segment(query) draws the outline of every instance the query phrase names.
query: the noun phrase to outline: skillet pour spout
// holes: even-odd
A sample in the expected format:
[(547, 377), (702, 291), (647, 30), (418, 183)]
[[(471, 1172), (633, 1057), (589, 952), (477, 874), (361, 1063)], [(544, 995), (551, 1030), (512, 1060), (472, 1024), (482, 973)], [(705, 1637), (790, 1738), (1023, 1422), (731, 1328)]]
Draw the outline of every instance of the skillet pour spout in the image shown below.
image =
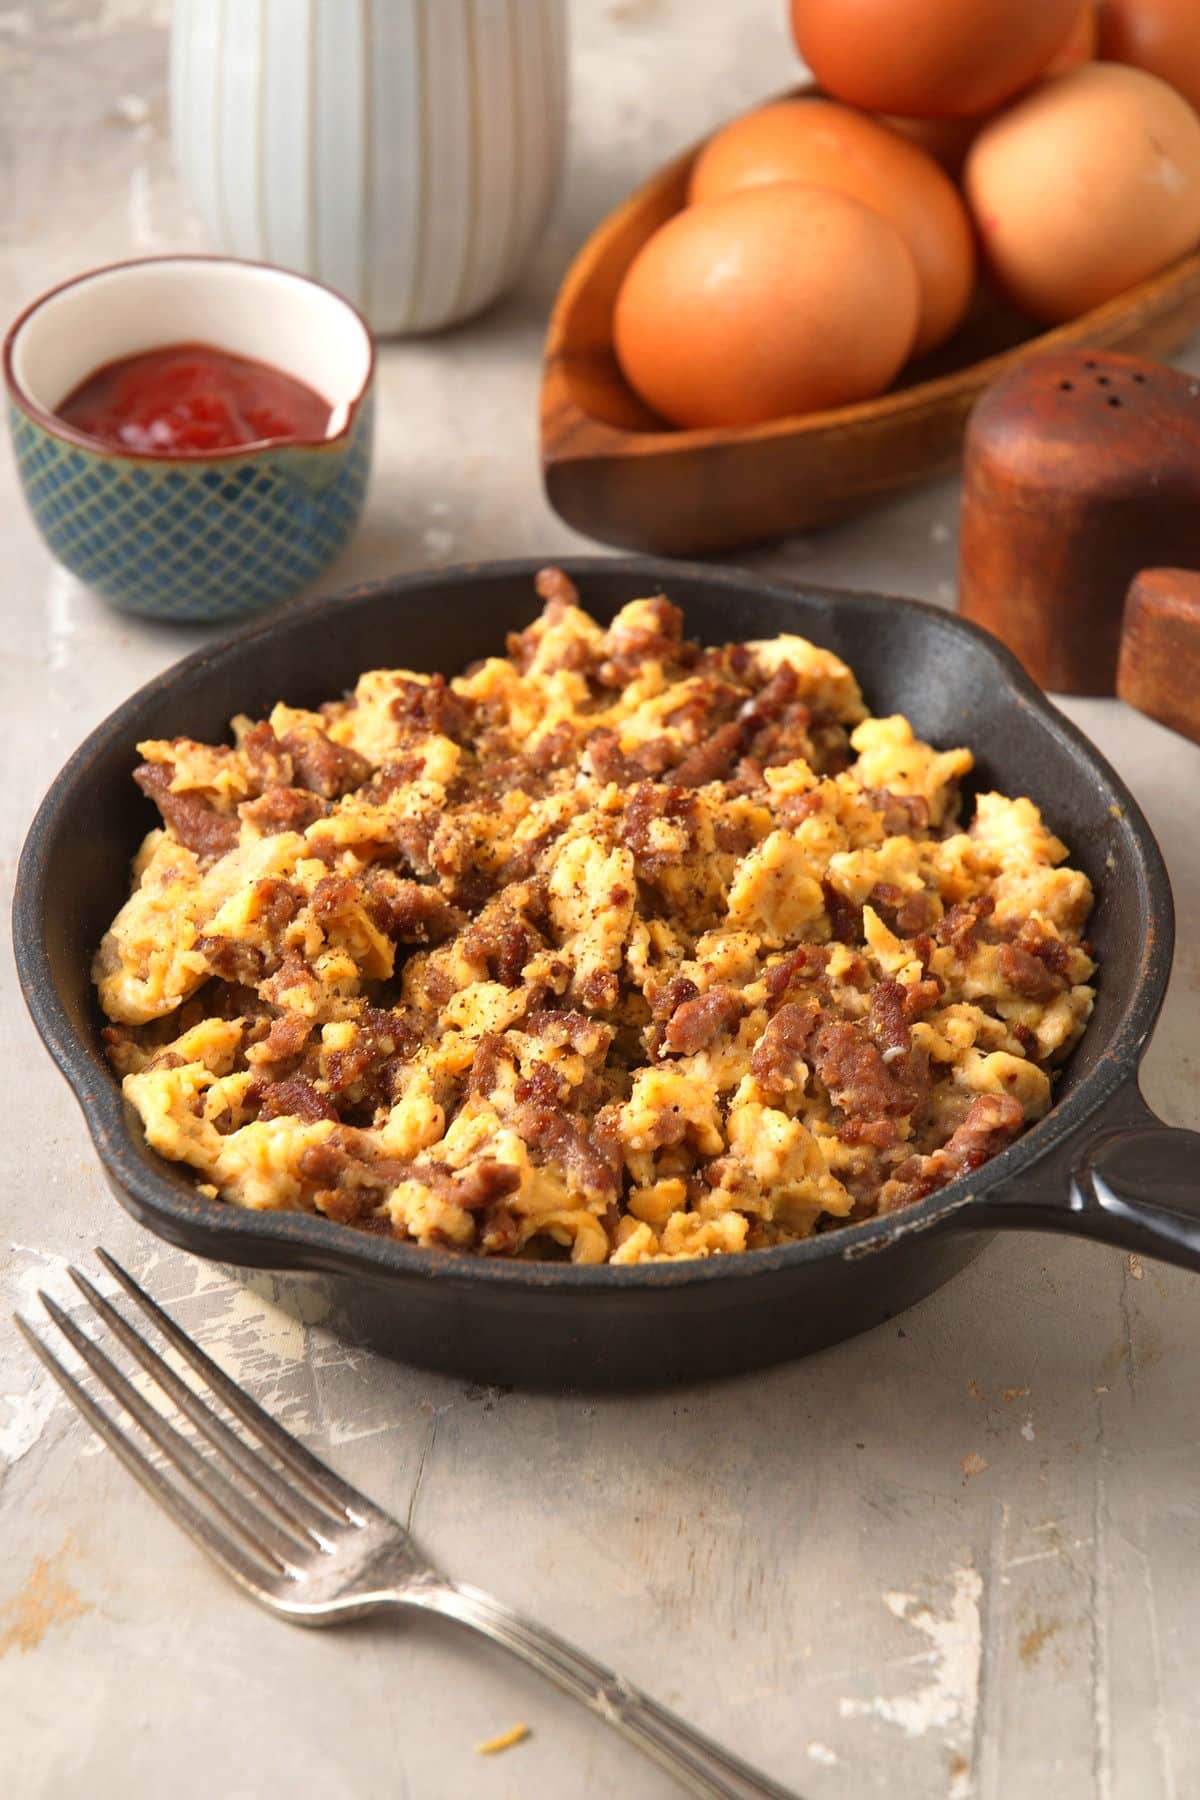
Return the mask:
[(900, 1212), (748, 1255), (620, 1267), (513, 1261), (426, 1250), (299, 1213), (253, 1212), (201, 1196), (182, 1168), (152, 1153), (105, 1062), (89, 969), (94, 948), (126, 895), (130, 860), (153, 818), (130, 778), (138, 740), (182, 734), (217, 742), (236, 713), (263, 716), (278, 699), (309, 707), (354, 684), (362, 670), (387, 666), (447, 672), (502, 650), (506, 631), (527, 626), (541, 609), (533, 587), (540, 558), (407, 575), (335, 598), (307, 601), (183, 660), (130, 698), (82, 744), (55, 780), (31, 827), (18, 869), (13, 936), (22, 987), (38, 1030), (81, 1105), (109, 1183), (122, 1205), (155, 1234), (212, 1260), (295, 1273), (280, 1289), (283, 1304), (405, 1360), (485, 1383), (625, 1389), (728, 1375), (803, 1355), (884, 1322), (954, 1277), (999, 1229), (1056, 1229), (1200, 1269), (1200, 1132), (1169, 1129), (1148, 1110), (1137, 1089), (1137, 1070), (1160, 1009), (1171, 966), (1174, 909), (1163, 859), (1135, 799), (1094, 747), (1052, 706), (997, 641), (960, 618), (908, 600), (767, 582), (748, 572), (649, 559), (569, 558), (561, 564), (595, 617), (607, 621), (628, 601), (664, 593), (684, 609), (690, 632), (707, 644), (793, 632), (833, 650), (852, 666), (876, 715), (903, 712), (933, 745), (969, 744), (976, 757), (975, 790), (1029, 794), (1093, 882), (1097, 903), (1088, 929), (1100, 966), (1094, 1016), (1063, 1071), (1051, 1113), (982, 1169)]

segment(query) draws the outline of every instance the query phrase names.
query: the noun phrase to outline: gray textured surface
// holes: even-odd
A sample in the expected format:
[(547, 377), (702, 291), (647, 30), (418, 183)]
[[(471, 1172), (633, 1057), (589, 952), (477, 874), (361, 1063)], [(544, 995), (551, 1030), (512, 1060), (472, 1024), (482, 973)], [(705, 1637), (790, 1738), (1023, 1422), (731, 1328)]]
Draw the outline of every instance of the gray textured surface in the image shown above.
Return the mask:
[[(402, 1518), (452, 1571), (528, 1607), (816, 1800), (883, 1794), (992, 1800), (1052, 1791), (1063, 1800), (1181, 1800), (1200, 1791), (1195, 1619), (1200, 1598), (1200, 1452), (1195, 1395), (1199, 1289), (1185, 1275), (1089, 1246), (1037, 1238), (998, 1240), (960, 1281), (895, 1325), (800, 1365), (721, 1386), (631, 1400), (532, 1397), (475, 1389), (389, 1365), (294, 1324), (273, 1302), (274, 1282), (199, 1264), (137, 1231), (107, 1196), (75, 1108), (24, 1018), (4, 946), (1, 1056), (14, 1097), (0, 1155), (0, 1788), (24, 1798), (352, 1796), (657, 1796), (672, 1791), (600, 1727), (477, 1644), (429, 1624), (306, 1636), (259, 1614), (220, 1581), (36, 1377), (6, 1318), (43, 1283), (66, 1298), (64, 1264), (103, 1238), (281, 1417)], [(467, 332), (384, 352), (382, 441), (366, 526), (326, 585), (430, 562), (581, 547), (547, 512), (536, 477), (534, 420), (539, 341), (549, 298), (575, 243), (627, 186), (707, 124), (788, 79), (780, 0), (575, 0), (575, 123), (568, 183), (556, 224), (519, 293)], [(0, 316), (90, 262), (198, 241), (165, 164), (162, 7), (145, 0), (47, 0), (0, 11)], [(51, 565), (22, 510), (5, 445), (0, 454), (5, 779), (0, 795), (5, 883), (37, 797), (79, 737), (133, 687), (200, 638), (120, 620)], [(1181, 943), (1168, 1007), (1146, 1067), (1147, 1096), (1172, 1121), (1197, 1124), (1195, 996), (1200, 982), (1200, 752), (1110, 702), (1068, 707), (1126, 776), (1160, 834), (1177, 890)], [(758, 559), (779, 572), (950, 599), (956, 490), (947, 483), (857, 524)], [(472, 1746), (520, 1719), (534, 1728), (527, 1743), (486, 1762)]]

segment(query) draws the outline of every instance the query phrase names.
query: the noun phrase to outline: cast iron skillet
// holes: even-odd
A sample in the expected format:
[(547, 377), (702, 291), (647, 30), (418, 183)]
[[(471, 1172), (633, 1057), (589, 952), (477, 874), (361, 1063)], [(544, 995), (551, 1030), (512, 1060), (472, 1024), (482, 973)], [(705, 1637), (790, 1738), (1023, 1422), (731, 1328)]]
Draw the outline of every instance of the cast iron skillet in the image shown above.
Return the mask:
[(1137, 1066), (1160, 1008), (1171, 962), (1174, 911), (1162, 858), (1137, 804), (1097, 752), (1043, 697), (996, 641), (954, 617), (912, 602), (767, 584), (746, 573), (642, 559), (566, 561), (587, 607), (604, 620), (631, 598), (663, 591), (684, 607), (690, 632), (708, 643), (795, 631), (833, 649), (853, 665), (874, 712), (903, 711), (934, 744), (970, 744), (978, 758), (978, 783), (1033, 796), (1093, 881), (1099, 898), (1090, 931), (1101, 965), (1095, 1014), (1045, 1120), (983, 1169), (901, 1214), (744, 1257), (612, 1269), (475, 1259), (417, 1249), (304, 1215), (252, 1212), (199, 1196), (185, 1171), (150, 1152), (102, 1057), (88, 969), (94, 947), (126, 894), (130, 856), (156, 815), (129, 780), (138, 738), (183, 735), (220, 741), (234, 712), (263, 715), (277, 699), (312, 705), (352, 685), (362, 669), (390, 665), (451, 672), (502, 647), (505, 632), (536, 616), (533, 560), (402, 577), (333, 600), (305, 603), (187, 658), (135, 694), (86, 740), (55, 781), (32, 824), (19, 867), (14, 910), (15, 951), (24, 992), (38, 1029), (81, 1104), (111, 1187), (133, 1216), (168, 1241), (227, 1263), (323, 1273), (333, 1327), (414, 1362), (494, 1383), (625, 1387), (732, 1373), (806, 1353), (878, 1324), (943, 1284), (978, 1254), (994, 1229), (1034, 1228), (1073, 1232), (1200, 1269), (1200, 1133), (1169, 1129), (1151, 1114), (1138, 1092)]

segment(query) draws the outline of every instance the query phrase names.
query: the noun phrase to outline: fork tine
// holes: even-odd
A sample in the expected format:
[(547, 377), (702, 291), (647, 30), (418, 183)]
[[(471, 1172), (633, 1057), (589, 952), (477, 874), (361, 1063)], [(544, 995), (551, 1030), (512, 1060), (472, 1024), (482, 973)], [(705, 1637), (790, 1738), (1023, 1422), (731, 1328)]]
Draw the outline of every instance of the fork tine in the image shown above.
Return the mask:
[(39, 1290), (39, 1297), (48, 1313), (101, 1383), (167, 1457), (258, 1553), (274, 1566), (276, 1573), (284, 1573), (314, 1547), (287, 1532), (255, 1507), (152, 1406), (136, 1390), (100, 1347), (86, 1335), (49, 1295)]
[(96, 1254), (111, 1275), (150, 1318), (216, 1395), (289, 1467), (316, 1492), (317, 1496), (359, 1524), (384, 1517), (371, 1501), (340, 1478), (275, 1421), (220, 1369), (105, 1249), (97, 1248)]
[[(288, 1485), (257, 1451), (238, 1436), (138, 1333), (81, 1271), (71, 1265), (68, 1269), (71, 1279), (118, 1339), (208, 1441), (258, 1489), (289, 1526), (302, 1529), (319, 1544), (328, 1543), (334, 1524), (334, 1516)], [(344, 1525), (344, 1517), (337, 1513), (337, 1523)]]
[(93, 1430), (104, 1441), (144, 1489), (151, 1494), (178, 1525), (207, 1551), (226, 1572), (254, 1593), (261, 1593), (275, 1570), (250, 1558), (238, 1543), (218, 1529), (214, 1521), (194, 1507), (187, 1497), (136, 1447), (106, 1411), (98, 1405), (23, 1317), (14, 1313), (14, 1322), (28, 1345)]

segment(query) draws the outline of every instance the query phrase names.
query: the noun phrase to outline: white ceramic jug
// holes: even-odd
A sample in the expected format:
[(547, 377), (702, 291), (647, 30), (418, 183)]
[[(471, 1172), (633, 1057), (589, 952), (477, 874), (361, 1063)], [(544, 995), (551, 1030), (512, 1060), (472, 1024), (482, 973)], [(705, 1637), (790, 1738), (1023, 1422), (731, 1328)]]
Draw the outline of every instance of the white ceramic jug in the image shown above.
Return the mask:
[(378, 333), (413, 333), (450, 325), (484, 308), (513, 282), (543, 228), (563, 161), (566, 101), (566, 0), (174, 0), (171, 47), (171, 132), (177, 166), (217, 248), (312, 274), (356, 303)]

